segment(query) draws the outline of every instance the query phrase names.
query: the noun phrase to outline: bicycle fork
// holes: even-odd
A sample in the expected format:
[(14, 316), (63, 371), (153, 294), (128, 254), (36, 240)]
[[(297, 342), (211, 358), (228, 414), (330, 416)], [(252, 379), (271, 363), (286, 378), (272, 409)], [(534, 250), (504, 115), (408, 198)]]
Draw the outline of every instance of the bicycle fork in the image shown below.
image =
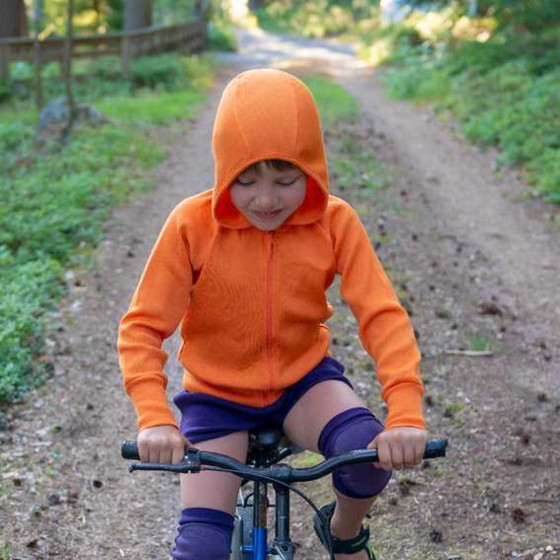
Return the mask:
[(275, 527), (275, 536), (272, 547), (268, 548), (267, 510), (268, 510), (267, 483), (255, 481), (253, 489), (253, 523), (251, 544), (242, 546), (242, 552), (251, 555), (252, 560), (266, 560), (270, 555), (282, 560), (293, 560), (295, 548), (289, 535), (290, 531), (290, 497), (288, 489), (278, 485), (274, 485), (275, 493), (275, 508), (276, 512)]

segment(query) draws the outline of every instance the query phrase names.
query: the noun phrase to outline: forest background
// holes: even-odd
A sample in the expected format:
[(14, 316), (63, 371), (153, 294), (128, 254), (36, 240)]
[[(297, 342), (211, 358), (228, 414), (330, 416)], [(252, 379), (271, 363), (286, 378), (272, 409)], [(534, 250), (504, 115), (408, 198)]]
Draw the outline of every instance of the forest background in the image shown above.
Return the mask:
[[(204, 104), (217, 63), (208, 54), (188, 55), (177, 53), (139, 58), (133, 62), (128, 75), (123, 77), (119, 59), (79, 60), (73, 64), (73, 90), (78, 101), (94, 108), (104, 126), (78, 126), (70, 139), (46, 138), (37, 132), (41, 119), (32, 95), (33, 64), (25, 62), (12, 63), (9, 80), (0, 79), (0, 224), (0, 319), (0, 404), (16, 403), (54, 369), (47, 330), (56, 328), (56, 304), (74, 278), (76, 268), (92, 265), (111, 209), (134, 192), (152, 187), (148, 172), (165, 157), (153, 139), (163, 129), (171, 132), (178, 119), (193, 118)], [(560, 202), (560, 7), (555, 0), (461, 0), (433, 2), (386, 0), (303, 1), (293, 0), (250, 0), (241, 20), (234, 21), (239, 10), (236, 1), (214, 1), (208, 27), (209, 49), (235, 49), (234, 25), (256, 25), (272, 31), (353, 42), (362, 56), (378, 66), (391, 96), (432, 104), (443, 119), (454, 119), (471, 141), (499, 151), (495, 172), (498, 176), (505, 167), (518, 166), (528, 186), (527, 195), (541, 197), (553, 204)], [(144, 13), (145, 25), (169, 25), (195, 18), (196, 0), (75, 0), (73, 20), (74, 35), (114, 33), (126, 28), (126, 14), (131, 5)], [(67, 0), (0, 0), (0, 36), (65, 36), (67, 29)], [(42, 69), (45, 103), (64, 94), (59, 63), (46, 63)]]

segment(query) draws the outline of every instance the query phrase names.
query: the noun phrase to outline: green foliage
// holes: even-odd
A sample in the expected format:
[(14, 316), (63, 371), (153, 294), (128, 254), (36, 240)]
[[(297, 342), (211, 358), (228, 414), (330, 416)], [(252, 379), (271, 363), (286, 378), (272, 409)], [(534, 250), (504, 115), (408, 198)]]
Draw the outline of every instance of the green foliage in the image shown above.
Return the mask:
[(0, 78), (0, 103), (9, 99), (12, 95), (12, 88), (10, 83), (7, 79)]
[(294, 33), (310, 37), (324, 37), (340, 35), (354, 29), (359, 20), (366, 20), (378, 12), (378, 3), (370, 0), (338, 2), (331, 0), (317, 0), (313, 2), (309, 2), (302, 0), (272, 0), (256, 12), (259, 25), (272, 31), (288, 33)]
[[(142, 95), (146, 90), (159, 92), (164, 91), (176, 92), (185, 91), (191, 87), (195, 89), (208, 87), (213, 73), (213, 63), (209, 56), (182, 56), (175, 54), (166, 54), (138, 58), (131, 64), (129, 78), (123, 78), (120, 59), (116, 57), (109, 57), (98, 60), (79, 60), (74, 66), (73, 94), (79, 100), (90, 101), (112, 96), (125, 97), (132, 95)], [(65, 92), (65, 87), (57, 72), (52, 79), (45, 79), (43, 83), (44, 97), (48, 99), (63, 96)], [(32, 81), (20, 85), (17, 100), (32, 100)], [(25, 75), (23, 64), (20, 70), (20, 78)], [(32, 66), (26, 65), (30, 70)]]
[[(73, 25), (77, 34), (89, 34), (108, 31), (112, 32), (122, 30), (124, 26), (124, 0), (97, 0), (93, 2), (89, 0), (75, 0), (75, 15)], [(171, 25), (183, 22), (193, 18), (194, 10), (194, 0), (152, 0), (152, 25)], [(44, 3), (44, 14), (41, 28), (49, 33), (53, 33), (61, 35), (65, 33), (66, 16), (68, 0), (49, 0)], [(33, 23), (30, 19), (28, 28), (33, 29)]]
[(168, 92), (157, 93), (147, 92), (137, 97), (124, 96), (109, 98), (93, 104), (102, 113), (115, 118), (123, 122), (151, 124), (156, 125), (165, 125), (175, 120), (194, 116), (202, 106), (206, 98), (204, 94), (198, 91), (192, 90), (188, 91)]
[(440, 109), (450, 110), (462, 123), (467, 137), (484, 145), (495, 146), (501, 150), (500, 160), (506, 165), (524, 165), (528, 172), (527, 179), (552, 202), (560, 199), (560, 114), (558, 110), (560, 103), (560, 66), (555, 49), (539, 57), (541, 41), (537, 39), (533, 42), (515, 45), (510, 42), (471, 43), (463, 44), (438, 58), (417, 51), (402, 59), (385, 73), (390, 93), (396, 97), (435, 102)]
[(220, 51), (228, 51), (233, 52), (237, 51), (238, 47), (236, 35), (235, 35), (233, 26), (211, 20), (208, 25), (208, 36), (209, 46), (211, 50)]
[(181, 60), (172, 56), (163, 55), (157, 56), (143, 57), (132, 62), (130, 66), (130, 74), (131, 84), (133, 88), (144, 88), (169, 90), (183, 88), (185, 83), (181, 83), (186, 77), (182, 67)]
[[(544, 29), (560, 25), (560, 13), (557, 0), (478, 0), (478, 13), (469, 15), (483, 16), (491, 15), (497, 19), (502, 28), (512, 28), (517, 32), (521, 31), (538, 32)], [(459, 6), (464, 13), (469, 13), (472, 7), (472, 2), (468, 0), (432, 0), (428, 2), (424, 0), (409, 0), (405, 3), (413, 6), (420, 7), (427, 5), (443, 8), (453, 4)]]
[(354, 120), (359, 117), (359, 109), (356, 101), (345, 89), (323, 76), (319, 75), (309, 75), (301, 78), (312, 92), (319, 108), (323, 125), (326, 127), (332, 126), (338, 119)]
[(112, 206), (126, 199), (131, 193), (151, 187), (149, 170), (165, 156), (150, 138), (150, 126), (167, 124), (174, 118), (193, 116), (200, 107), (212, 75), (212, 65), (208, 59), (195, 57), (187, 59), (178, 57), (184, 76), (181, 83), (190, 84), (186, 89), (157, 94), (151, 89), (140, 89), (135, 97), (98, 99), (95, 105), (111, 114), (112, 123), (97, 127), (78, 127), (73, 133), (71, 142), (64, 146), (51, 142), (38, 151), (35, 141), (36, 112), (18, 103), (13, 105), (21, 110), (14, 119), (14, 109), (0, 112), (0, 240), (0, 402), (17, 400), (30, 388), (37, 385), (48, 371), (49, 361), (42, 358), (48, 315), (66, 289), (63, 279), (66, 269), (87, 264), (88, 256), (101, 240)]
[(34, 361), (33, 357), (40, 353), (44, 331), (43, 315), (52, 309), (57, 297), (62, 293), (61, 267), (54, 259), (45, 258), (21, 263), (4, 246), (0, 245), (0, 281), (3, 287), (0, 302), (0, 316), (2, 320), (0, 331), (0, 400), (15, 400), (31, 387), (37, 386), (41, 375), (45, 373), (45, 368), (40, 361)]

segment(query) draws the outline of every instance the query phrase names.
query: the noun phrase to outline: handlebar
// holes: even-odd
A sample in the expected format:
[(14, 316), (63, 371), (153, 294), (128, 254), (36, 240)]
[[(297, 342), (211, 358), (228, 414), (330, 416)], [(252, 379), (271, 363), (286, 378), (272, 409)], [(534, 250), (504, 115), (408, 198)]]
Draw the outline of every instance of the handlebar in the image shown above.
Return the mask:
[[(358, 450), (339, 455), (331, 458), (311, 467), (303, 468), (294, 468), (286, 464), (277, 464), (264, 468), (252, 467), (223, 454), (201, 451), (194, 447), (189, 447), (185, 454), (183, 462), (176, 464), (152, 463), (134, 463), (129, 466), (130, 472), (137, 470), (163, 471), (185, 473), (192, 473), (199, 472), (203, 466), (216, 467), (250, 480), (274, 479), (289, 484), (295, 482), (303, 482), (315, 480), (332, 473), (335, 469), (347, 465), (379, 461), (377, 450)], [(427, 441), (423, 460), (446, 456), (447, 440), (442, 438), (434, 438)], [(133, 441), (124, 441), (121, 448), (121, 454), (124, 459), (139, 460), (137, 444)]]

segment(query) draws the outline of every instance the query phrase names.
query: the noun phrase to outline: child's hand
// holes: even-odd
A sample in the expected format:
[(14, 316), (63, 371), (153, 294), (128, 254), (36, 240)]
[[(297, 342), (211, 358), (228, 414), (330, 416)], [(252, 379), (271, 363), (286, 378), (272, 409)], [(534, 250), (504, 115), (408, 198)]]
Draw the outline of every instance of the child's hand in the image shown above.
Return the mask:
[(185, 452), (185, 448), (191, 444), (184, 438), (176, 427), (171, 425), (163, 425), (144, 429), (138, 435), (137, 442), (140, 460), (144, 462), (175, 464), (182, 462)]
[(397, 427), (382, 432), (368, 445), (368, 449), (378, 449), (379, 463), (375, 466), (387, 471), (393, 469), (399, 470), (411, 468), (420, 463), (424, 454), (427, 438), (427, 431), (410, 427)]

